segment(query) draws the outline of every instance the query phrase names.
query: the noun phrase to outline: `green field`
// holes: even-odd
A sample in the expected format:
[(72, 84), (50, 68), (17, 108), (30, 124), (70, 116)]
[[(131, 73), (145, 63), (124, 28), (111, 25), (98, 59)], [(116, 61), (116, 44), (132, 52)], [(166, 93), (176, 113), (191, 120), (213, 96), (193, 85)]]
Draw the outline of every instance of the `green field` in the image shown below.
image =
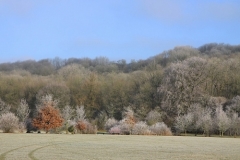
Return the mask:
[(129, 160), (140, 160), (173, 159), (180, 159), (178, 160), (187, 159), (208, 159), (215, 160), (222, 159), (233, 159), (240, 160), (240, 138), (222, 138), (196, 137), (172, 136), (168, 137), (160, 136), (136, 136), (102, 135), (83, 135), (77, 134), (73, 135), (59, 134), (6, 134), (0, 133), (0, 160), (55, 160), (73, 160), (77, 159), (88, 160), (120, 160), (124, 159)]

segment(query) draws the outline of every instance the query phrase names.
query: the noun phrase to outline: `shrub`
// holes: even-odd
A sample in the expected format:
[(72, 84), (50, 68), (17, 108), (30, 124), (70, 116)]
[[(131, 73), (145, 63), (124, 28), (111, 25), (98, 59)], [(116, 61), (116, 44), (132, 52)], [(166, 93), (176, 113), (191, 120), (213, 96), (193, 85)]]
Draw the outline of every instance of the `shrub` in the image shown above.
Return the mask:
[(78, 123), (77, 121), (76, 128), (81, 132), (79, 133), (83, 133), (84, 130), (86, 130), (87, 126), (86, 122), (87, 123), (86, 121), (79, 121)]
[(109, 118), (106, 122), (104, 126), (106, 131), (108, 131), (113, 127), (117, 125), (118, 125), (118, 121), (113, 118)]
[(92, 123), (87, 122), (86, 125), (86, 129), (84, 131), (85, 134), (96, 134), (97, 132), (97, 126), (95, 125), (90, 124)]
[[(67, 122), (69, 127), (67, 128), (68, 132), (72, 133), (73, 134), (77, 133), (76, 132), (76, 127), (77, 123), (76, 122), (72, 120), (68, 120)], [(66, 131), (66, 133), (67, 133), (67, 132)]]
[(151, 130), (150, 132), (149, 127), (146, 123), (147, 122), (139, 121), (141, 122), (137, 122), (133, 128), (132, 133), (132, 134), (137, 135), (147, 135), (151, 134)]
[(171, 136), (172, 134), (171, 130), (170, 130), (164, 122), (160, 122), (156, 123), (156, 124), (151, 126), (150, 129), (154, 134), (158, 135), (167, 136)]
[(75, 129), (73, 125), (72, 124), (69, 128), (68, 126), (68, 132), (72, 133), (73, 135), (75, 133)]
[(15, 129), (18, 129), (19, 120), (13, 113), (9, 112), (7, 113), (5, 113), (1, 115), (0, 120), (0, 127), (3, 131), (5, 133), (13, 133)]
[(97, 127), (94, 125), (93, 125), (87, 121), (85, 120), (81, 121), (80, 121), (75, 125), (76, 127), (80, 132), (80, 133), (85, 134), (96, 134), (97, 132)]
[(127, 135), (131, 134), (132, 129), (133, 125), (128, 123), (127, 124), (124, 118), (123, 121), (122, 119), (119, 123), (119, 127), (121, 132), (121, 134)]
[(118, 125), (113, 127), (109, 130), (110, 135), (111, 134), (120, 134), (121, 132), (120, 126)]

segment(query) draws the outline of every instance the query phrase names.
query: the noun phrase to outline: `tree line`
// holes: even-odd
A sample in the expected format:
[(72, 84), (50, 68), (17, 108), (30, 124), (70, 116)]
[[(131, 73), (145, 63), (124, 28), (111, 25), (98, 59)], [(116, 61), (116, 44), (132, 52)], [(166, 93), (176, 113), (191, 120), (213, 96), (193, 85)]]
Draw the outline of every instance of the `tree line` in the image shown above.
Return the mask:
[[(84, 58), (80, 59), (72, 58), (64, 60), (59, 58), (36, 61), (28, 61), (0, 64), (0, 97), (2, 102), (9, 107), (12, 113), (17, 114), (21, 100), (25, 100), (29, 108), (29, 114), (28, 118), (33, 119), (36, 117), (37, 104), (41, 102), (42, 97), (48, 95), (52, 95), (53, 99), (58, 101), (57, 107), (62, 114), (65, 107), (69, 105), (71, 109), (77, 110), (78, 106), (84, 106), (86, 117), (90, 123), (96, 125), (100, 129), (106, 129), (105, 125), (108, 119), (114, 119), (119, 122), (124, 119), (124, 114), (130, 107), (133, 112), (136, 122), (148, 122), (149, 113), (159, 113), (161, 118), (155, 124), (159, 122), (163, 122), (175, 132), (183, 132), (204, 133), (208, 135), (212, 133), (220, 133), (239, 135), (238, 129), (239, 129), (240, 104), (238, 96), (240, 93), (240, 46), (211, 43), (195, 48), (189, 46), (177, 47), (145, 60), (133, 61), (128, 63), (124, 60), (113, 62), (104, 57), (99, 57), (94, 59)], [(219, 125), (222, 117), (226, 123), (224, 129)], [(204, 121), (208, 119), (208, 126)], [(236, 120), (232, 120), (234, 116)], [(236, 121), (235, 125), (231, 126)]]

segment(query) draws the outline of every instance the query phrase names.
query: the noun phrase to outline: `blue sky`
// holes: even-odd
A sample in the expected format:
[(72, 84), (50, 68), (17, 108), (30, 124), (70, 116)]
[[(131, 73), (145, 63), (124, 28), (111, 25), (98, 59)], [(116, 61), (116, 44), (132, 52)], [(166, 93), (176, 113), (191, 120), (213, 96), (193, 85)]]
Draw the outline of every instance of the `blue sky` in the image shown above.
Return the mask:
[(116, 61), (122, 59), (131, 60), (145, 59), (178, 46), (189, 45), (194, 47), (198, 47), (204, 44), (213, 42), (220, 43), (225, 43), (235, 45), (240, 44), (240, 0), (200, 0), (202, 1), (187, 0), (83, 0), (0, 0), (0, 62), (10, 62), (21, 61), (30, 59), (35, 60), (58, 57), (63, 58), (81, 58), (86, 57), (93, 58), (101, 56), (107, 57), (111, 60)]

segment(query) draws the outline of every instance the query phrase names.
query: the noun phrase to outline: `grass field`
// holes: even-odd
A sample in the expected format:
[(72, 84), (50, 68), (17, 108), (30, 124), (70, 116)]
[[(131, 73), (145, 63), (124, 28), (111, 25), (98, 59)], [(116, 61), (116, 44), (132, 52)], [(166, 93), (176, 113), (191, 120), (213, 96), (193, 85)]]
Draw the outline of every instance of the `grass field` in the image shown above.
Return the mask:
[(233, 159), (240, 160), (240, 138), (223, 138), (195, 137), (173, 136), (169, 137), (159, 136), (132, 136), (110, 135), (81, 135), (77, 134), (73, 135), (59, 134), (6, 134), (0, 133), (0, 160), (73, 160), (77, 159), (88, 160), (146, 160), (169, 159), (177, 159), (181, 160), (186, 159), (205, 159), (218, 160)]

